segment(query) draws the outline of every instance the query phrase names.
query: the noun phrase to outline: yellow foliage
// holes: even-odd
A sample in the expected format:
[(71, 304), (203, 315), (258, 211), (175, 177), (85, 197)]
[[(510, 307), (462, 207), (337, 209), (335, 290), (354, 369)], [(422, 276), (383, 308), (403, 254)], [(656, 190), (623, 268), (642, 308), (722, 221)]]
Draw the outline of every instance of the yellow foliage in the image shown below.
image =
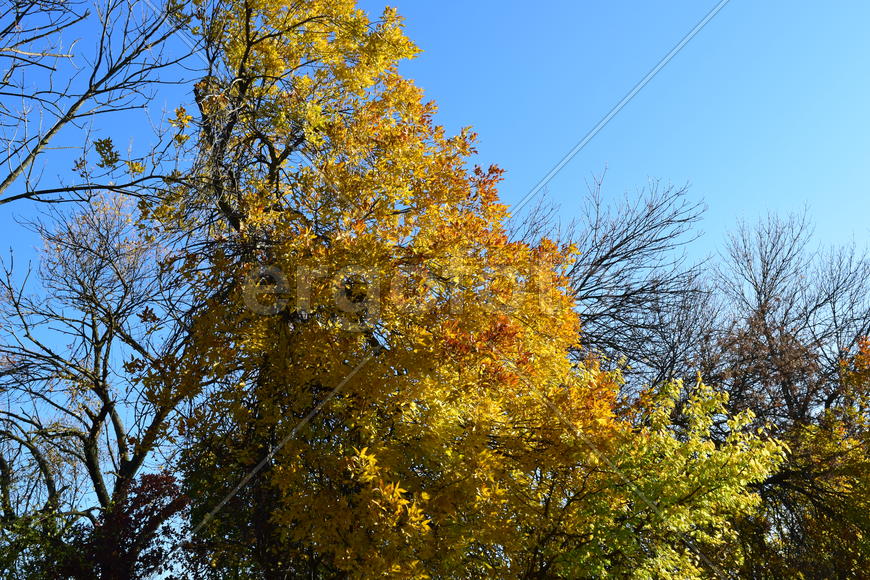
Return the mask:
[[(698, 574), (698, 557), (680, 543), (681, 535), (708, 545), (720, 545), (727, 515), (749, 511), (756, 501), (745, 485), (765, 475), (778, 458), (778, 447), (744, 433), (746, 417), (735, 418), (724, 450), (712, 444), (709, 434), (713, 414), (722, 413), (722, 397), (700, 385), (684, 441), (666, 423), (675, 395), (666, 392), (647, 410), (650, 426), (640, 429), (615, 413), (620, 375), (568, 357), (581, 331), (564, 274), (573, 250), (545, 239), (535, 246), (510, 240), (505, 228), (507, 208), (498, 202), (499, 168), (467, 168), (476, 137), (468, 130), (449, 137), (434, 121), (435, 106), (422, 101), (422, 91), (397, 73), (397, 61), (417, 53), (391, 8), (374, 24), (349, 0), (234, 0), (201, 30), (222, 47), (225, 69), (238, 77), (202, 82), (203, 124), (218, 123), (223, 104), (239, 113), (227, 149), (270, 151), (268, 160), (253, 154), (236, 179), (232, 220), (209, 231), (211, 268), (196, 282), (209, 303), (194, 322), (188, 367), (199, 383), (212, 385), (184, 432), (196, 442), (187, 457), (189, 483), (204, 512), (235, 484), (258, 459), (281, 445), (267, 468), (224, 509), (239, 513), (217, 519), (201, 531), (226, 567), (251, 566), (255, 556), (237, 546), (254, 540), (238, 522), (258, 514), (270, 543), (257, 549), (287, 567), (353, 577), (513, 577), (548, 572), (563, 577), (636, 569), (649, 577)], [(178, 198), (148, 212), (148, 218), (170, 225), (188, 207), (198, 207), (207, 192), (178, 190)], [(639, 533), (648, 524), (657, 530), (652, 549)]]

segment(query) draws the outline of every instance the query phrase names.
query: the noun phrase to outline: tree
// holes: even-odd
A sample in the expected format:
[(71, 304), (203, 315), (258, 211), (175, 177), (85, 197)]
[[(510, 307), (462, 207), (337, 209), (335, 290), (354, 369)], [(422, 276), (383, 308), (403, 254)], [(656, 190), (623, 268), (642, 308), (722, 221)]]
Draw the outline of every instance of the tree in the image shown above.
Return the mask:
[(672, 383), (623, 412), (615, 404), (621, 378), (590, 360), (571, 360), (580, 327), (567, 286), (571, 251), (545, 239), (533, 244), (510, 241), (505, 228), (506, 208), (496, 202), (499, 170), (465, 167), (474, 143), (469, 130), (450, 138), (433, 122), (434, 105), (422, 103), (420, 91), (396, 72), (397, 61), (415, 54), (391, 9), (373, 24), (348, 1), (270, 2), (238, 0), (211, 12), (198, 10), (210, 65), (209, 75), (196, 85), (200, 150), (195, 174), (159, 205), (146, 206), (146, 217), (172, 229), (195, 229), (205, 236), (197, 260), (209, 265), (195, 284), (206, 306), (191, 323), (190, 372), (209, 370), (187, 381), (210, 386), (179, 427), (188, 442), (182, 463), (197, 545), (218, 577), (338, 576), (571, 577), (627, 573), (694, 576), (716, 569), (730, 518), (751, 512), (755, 498), (746, 485), (767, 475), (777, 461), (778, 447), (746, 431), (747, 414), (731, 420), (731, 436), (717, 448), (709, 437), (713, 417), (723, 412), (723, 398), (700, 385), (685, 411), (691, 419), (679, 434), (669, 422), (675, 394)]
[(545, 236), (571, 243), (576, 249), (576, 258), (569, 270), (570, 288), (580, 314), (581, 328), (581, 347), (576, 354), (581, 358), (592, 355), (599, 357), (611, 367), (622, 369), (626, 382), (624, 389), (626, 398), (635, 396), (649, 385), (659, 386), (676, 379), (693, 380), (699, 359), (697, 348), (711, 331), (717, 305), (713, 293), (703, 278), (703, 265), (689, 263), (683, 250), (700, 236), (693, 228), (702, 218), (703, 204), (689, 200), (688, 188), (664, 187), (657, 181), (651, 181), (648, 188), (610, 203), (603, 199), (604, 176), (595, 178), (586, 195), (580, 198), (577, 217), (564, 226), (559, 223), (560, 209), (569, 213), (576, 210), (554, 207), (545, 197), (522, 218), (511, 220), (512, 236), (531, 244)]
[(177, 380), (187, 341), (185, 330), (191, 307), (188, 288), (167, 247), (133, 224), (130, 203), (109, 196), (94, 200), (74, 215), (55, 213), (53, 219), (33, 223), (44, 242), (36, 289), (20, 281), (7, 263), (1, 290), (0, 389), (4, 402), (0, 414), (0, 501), (4, 574), (25, 577), (127, 578), (155, 567), (154, 554), (164, 540), (162, 526), (185, 506), (186, 502), (167, 475), (159, 475), (160, 465), (171, 467), (173, 448), (168, 446), (170, 419), (186, 390)]
[[(568, 273), (571, 291), (579, 310), (582, 329), (582, 351), (604, 356), (622, 367), (628, 379), (628, 388), (636, 393), (647, 385), (661, 385), (676, 378), (692, 378), (694, 373), (685, 371), (695, 354), (692, 349), (707, 330), (702, 319), (689, 314), (713, 306), (709, 289), (702, 283), (699, 265), (688, 265), (682, 249), (699, 237), (693, 228), (700, 219), (704, 209), (701, 203), (689, 201), (687, 188), (665, 187), (653, 180), (648, 189), (633, 196), (626, 195), (618, 204), (606, 204), (602, 198), (603, 178), (596, 178), (582, 204), (579, 218), (558, 235), (576, 246), (577, 256)], [(530, 224), (548, 221), (544, 215), (539, 219), (533, 215)]]
[[(170, 82), (191, 52), (179, 50), (170, 42), (184, 25), (175, 3), (139, 3), (126, 0), (102, 0), (92, 3), (74, 0), (13, 0), (0, 17), (0, 162), (0, 205), (23, 199), (47, 202), (81, 200), (101, 191), (140, 193), (163, 185), (164, 148), (160, 144), (138, 155), (121, 156), (110, 137), (95, 138), (93, 124), (102, 117), (129, 118), (129, 111), (147, 107), (158, 85)], [(75, 171), (44, 177), (48, 161), (54, 166), (69, 164)], [(118, 165), (128, 170), (121, 180), (112, 172)], [(58, 149), (76, 150), (76, 157), (62, 156)]]
[[(4, 288), (0, 381), (7, 409), (0, 412), (0, 503), (5, 571), (14, 576), (130, 578), (150, 574), (256, 578), (354, 576), (569, 578), (635, 574), (642, 577), (702, 577), (741, 565), (745, 551), (733, 535), (759, 504), (752, 486), (770, 477), (781, 456), (780, 445), (751, 429), (752, 412), (727, 414), (727, 397), (696, 381), (689, 395), (669, 370), (630, 401), (619, 400), (624, 379), (581, 346), (571, 278), (586, 280), (587, 319), (599, 312), (598, 338), (625, 323), (629, 343), (650, 336), (643, 305), (693, 293), (661, 276), (679, 263), (658, 260), (656, 252), (672, 249), (698, 213), (677, 191), (655, 192), (607, 231), (616, 242), (592, 236), (590, 266), (574, 268), (575, 248), (544, 238), (517, 242), (508, 236), (506, 207), (498, 203), (499, 168), (468, 167), (475, 139), (470, 129), (449, 137), (434, 121), (436, 109), (396, 67), (417, 52), (392, 9), (373, 22), (350, 0), (207, 0), (136, 19), (131, 5), (111, 1), (99, 15), (105, 36), (87, 78), (39, 101), (56, 124), (23, 138), (10, 134), (9, 182), (24, 186), (2, 199), (79, 200), (75, 212), (35, 226), (46, 242), (36, 292), (27, 292), (9, 265)], [(197, 110), (176, 109), (165, 137), (147, 156), (123, 159), (111, 139), (99, 139), (74, 168), (76, 184), (41, 188), (28, 174), (64, 126), (133, 104), (156, 73), (176, 72), (158, 50), (178, 27), (190, 24), (207, 66), (192, 91)], [(74, 4), (54, 3), (44, 15), (19, 2), (4, 40), (18, 97), (25, 91), (17, 74), (59, 59), (60, 35), (89, 17)]]
[[(763, 500), (760, 513), (740, 521), (740, 541), (749, 554), (740, 573), (748, 577), (794, 577), (811, 570), (819, 577), (849, 577), (868, 567), (867, 485), (866, 406), (856, 389), (862, 357), (862, 338), (870, 329), (870, 265), (866, 255), (852, 246), (823, 252), (811, 247), (811, 227), (806, 215), (781, 218), (773, 215), (753, 225), (741, 224), (729, 239), (720, 262), (705, 277), (699, 273), (697, 285), (689, 283), (678, 300), (648, 300), (643, 308), (650, 324), (646, 341), (624, 340), (592, 349), (634, 365), (641, 360), (641, 372), (628, 372), (629, 381), (651, 384), (700, 371), (704, 380), (727, 392), (729, 413), (754, 412), (754, 427), (767, 429), (791, 449), (778, 470), (757, 486)], [(613, 319), (629, 319), (637, 311), (630, 301), (613, 303)], [(618, 271), (631, 268), (631, 256), (623, 256), (610, 266)], [(731, 431), (723, 422), (712, 427), (721, 442)], [(685, 421), (681, 403), (676, 406), (673, 421), (678, 425)], [(666, 260), (667, 249), (655, 249), (653, 255)], [(654, 224), (643, 227), (646, 235), (654, 235)], [(634, 396), (637, 385), (626, 394)]]
[(865, 354), (862, 339), (870, 330), (870, 260), (852, 246), (823, 253), (810, 248), (811, 230), (806, 216), (794, 216), (784, 219), (772, 216), (754, 226), (742, 225), (731, 239), (718, 278), (727, 306), (701, 367), (705, 378), (729, 392), (731, 412), (752, 408), (760, 425), (766, 424), (791, 448), (784, 465), (759, 486), (763, 500), (762, 517), (746, 522), (745, 537), (755, 553), (745, 573), (753, 575), (795, 576), (810, 568), (820, 577), (847, 577), (867, 568), (870, 556), (866, 539), (870, 530), (867, 514), (867, 409), (859, 378)]

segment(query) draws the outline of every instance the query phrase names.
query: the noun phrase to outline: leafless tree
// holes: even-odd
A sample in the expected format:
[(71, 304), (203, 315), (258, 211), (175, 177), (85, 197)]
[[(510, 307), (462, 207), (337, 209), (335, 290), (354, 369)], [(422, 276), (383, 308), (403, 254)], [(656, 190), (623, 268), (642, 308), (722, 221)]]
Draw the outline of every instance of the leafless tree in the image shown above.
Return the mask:
[(665, 187), (654, 180), (648, 189), (635, 196), (625, 195), (616, 202), (605, 201), (602, 178), (596, 178), (582, 200), (579, 218), (563, 227), (558, 224), (556, 208), (541, 203), (521, 222), (515, 225), (513, 236), (530, 241), (545, 236), (573, 242), (577, 249), (577, 259), (569, 271), (570, 282), (581, 319), (581, 357), (594, 353), (624, 366), (632, 390), (682, 375), (694, 359), (694, 351), (712, 318), (697, 313), (714, 308), (712, 297), (701, 276), (699, 265), (689, 265), (683, 249), (699, 236), (695, 227), (703, 212), (703, 205), (689, 200), (687, 188)]
[[(110, 114), (121, 120), (120, 113), (147, 106), (159, 85), (178, 78), (179, 65), (191, 55), (190, 49), (177, 41), (177, 33), (186, 23), (175, 3), (127, 0), (13, 0), (0, 16), (0, 193), (0, 205), (21, 199), (51, 202), (85, 198), (94, 191), (135, 192), (142, 187), (160, 185), (167, 174), (159, 156), (167, 153), (159, 147), (125, 161), (140, 163), (142, 169), (121, 179), (111, 173), (119, 159), (110, 141), (93, 139), (90, 133), (97, 119)], [(55, 166), (59, 160), (76, 169), (66, 175), (43, 176), (48, 159)], [(57, 157), (59, 148), (75, 152), (74, 156)], [(87, 158), (95, 149), (100, 158), (89, 163)]]
[(715, 278), (729, 314), (719, 329), (719, 349), (703, 363), (705, 375), (729, 390), (734, 408), (750, 408), (764, 420), (786, 424), (807, 423), (842, 400), (841, 362), (854, 351), (860, 338), (870, 333), (870, 259), (853, 245), (822, 251), (811, 246), (812, 229), (806, 214), (784, 218), (771, 216), (752, 227), (742, 223), (729, 240)]
[[(157, 471), (171, 459), (162, 455), (169, 432), (169, 420), (186, 390), (179, 380), (191, 304), (189, 289), (174, 266), (171, 253), (128, 221), (128, 208), (121, 200), (104, 196), (73, 217), (34, 224), (45, 244), (36, 274), (40, 286), (29, 293), (7, 262), (0, 288), (2, 292), (0, 346), (0, 495), (5, 563), (13, 571), (42, 558), (53, 572), (87, 578), (97, 568), (105, 578), (138, 563), (168, 516), (183, 505), (181, 498), (161, 498), (141, 488), (140, 474)], [(148, 516), (135, 524), (137, 536), (130, 541), (131, 530), (109, 534), (100, 532), (130, 517), (117, 511), (128, 506), (135, 491), (155, 505), (135, 507)], [(40, 536), (36, 546), (28, 543), (28, 533)], [(161, 487), (169, 494), (172, 485)]]

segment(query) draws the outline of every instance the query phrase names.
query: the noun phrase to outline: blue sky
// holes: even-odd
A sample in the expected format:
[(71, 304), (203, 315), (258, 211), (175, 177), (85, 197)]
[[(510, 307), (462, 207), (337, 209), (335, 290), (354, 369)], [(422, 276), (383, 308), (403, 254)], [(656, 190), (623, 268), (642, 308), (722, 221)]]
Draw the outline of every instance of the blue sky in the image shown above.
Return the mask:
[[(652, 178), (678, 185), (691, 184), (691, 196), (708, 204), (699, 250), (718, 248), (726, 231), (740, 218), (751, 221), (770, 211), (786, 213), (807, 207), (816, 225), (816, 239), (823, 244), (864, 243), (870, 231), (870, 34), (870, 3), (855, 0), (836, 3), (732, 0), (573, 160), (549, 185), (549, 192), (569, 218), (575, 201), (586, 189), (585, 181), (607, 169), (604, 191), (615, 199), (644, 186)], [(480, 136), (479, 163), (497, 163), (508, 171), (501, 192), (505, 202), (518, 202), (717, 2), (603, 2), (547, 0), (532, 4), (525, 2), (392, 0), (406, 20), (407, 34), (425, 51), (402, 68), (440, 105), (440, 120), (450, 131), (472, 124)], [(386, 2), (366, 0), (362, 6), (376, 14)]]
[[(866, 241), (870, 227), (870, 179), (870, 35), (866, 34), (870, 3), (854, 0), (831, 3), (732, 0), (549, 184), (549, 193), (569, 220), (588, 180), (608, 168), (604, 191), (615, 200), (646, 185), (650, 178), (691, 187), (690, 195), (709, 206), (702, 228), (707, 234), (694, 248), (699, 254), (714, 250), (738, 218), (753, 220), (769, 211), (785, 213), (808, 208), (816, 224), (816, 238), (824, 244)], [(407, 33), (425, 52), (402, 67), (440, 106), (439, 121), (452, 132), (471, 124), (480, 135), (479, 164), (496, 163), (507, 170), (501, 198), (508, 203), (519, 201), (710, 9), (716, 2), (604, 2), (545, 0), (531, 6), (528, 2), (391, 0), (406, 19)], [(16, 246), (23, 251), (34, 240), (11, 222), (13, 214), (30, 214), (32, 208), (22, 203), (0, 208), (0, 249)], [(152, 106), (154, 114), (191, 98), (166, 89)], [(112, 136), (121, 147), (128, 140), (106, 116), (107, 127), (97, 127), (99, 136)], [(361, 6), (376, 16), (386, 3), (381, 0), (363, 0)]]

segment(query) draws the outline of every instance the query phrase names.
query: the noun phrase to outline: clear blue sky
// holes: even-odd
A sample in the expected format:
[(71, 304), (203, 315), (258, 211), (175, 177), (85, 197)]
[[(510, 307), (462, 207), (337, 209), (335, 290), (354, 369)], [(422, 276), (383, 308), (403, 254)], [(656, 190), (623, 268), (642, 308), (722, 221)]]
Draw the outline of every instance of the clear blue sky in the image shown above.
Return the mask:
[[(824, 244), (856, 241), (862, 246), (870, 233), (870, 39), (870, 3), (864, 1), (804, 2), (732, 0), (575, 158), (549, 185), (550, 194), (569, 216), (573, 199), (585, 190), (585, 180), (607, 168), (606, 192), (615, 198), (644, 185), (649, 178), (691, 186), (691, 195), (708, 203), (702, 244), (713, 249), (739, 217), (752, 221), (769, 210), (786, 213), (808, 207), (815, 222), (817, 239)], [(717, 3), (713, 0), (656, 2), (543, 0), (539, 2), (391, 0), (406, 19), (407, 33), (425, 52), (402, 68), (440, 105), (440, 121), (450, 130), (472, 124), (480, 135), (479, 163), (495, 163), (508, 170), (501, 195), (509, 203), (520, 199)], [(361, 4), (376, 14), (387, 2), (367, 0)]]
[[(822, 243), (865, 242), (870, 231), (870, 74), (870, 2), (846, 0), (837, 3), (733, 0), (597, 135), (549, 185), (550, 194), (570, 218), (573, 201), (586, 190), (584, 182), (607, 167), (606, 193), (615, 199), (646, 184), (649, 178), (691, 187), (691, 195), (709, 206), (702, 228), (708, 233), (697, 249), (703, 253), (719, 246), (725, 231), (740, 217), (752, 220), (770, 210), (786, 213), (808, 207), (817, 225), (817, 237)], [(715, 4), (714, 0), (656, 2), (543, 0), (539, 2), (391, 0), (406, 19), (407, 33), (425, 52), (402, 67), (440, 106), (439, 120), (452, 132), (471, 124), (480, 135), (479, 164), (495, 163), (508, 170), (501, 195), (508, 204), (522, 198)], [(33, 209), (23, 203), (0, 208), (0, 249), (18, 246), (23, 252), (32, 240), (11, 223), (12, 213), (27, 214)], [(171, 108), (191, 96), (166, 91), (152, 109)], [(123, 145), (128, 139), (116, 123), (97, 131)], [(376, 16), (386, 3), (382, 0), (363, 0), (361, 6)]]

